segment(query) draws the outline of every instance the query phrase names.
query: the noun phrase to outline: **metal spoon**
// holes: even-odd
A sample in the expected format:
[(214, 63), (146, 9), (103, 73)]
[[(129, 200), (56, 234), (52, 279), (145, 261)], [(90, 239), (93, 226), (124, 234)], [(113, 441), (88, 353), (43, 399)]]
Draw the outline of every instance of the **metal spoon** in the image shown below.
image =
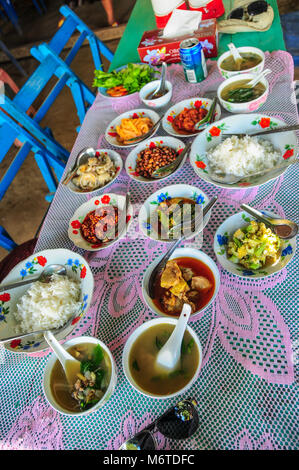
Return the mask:
[(277, 170), (282, 169), (286, 169), (290, 166), (294, 164), (299, 163), (299, 159), (294, 160), (290, 162), (286, 165), (279, 165), (275, 167), (263, 170), (258, 172), (252, 173), (242, 177), (231, 174), (218, 174), (211, 172), (209, 172), (209, 176), (213, 181), (224, 184), (232, 185), (237, 183), (245, 179), (250, 178), (255, 176), (267, 174), (271, 172), (275, 173)]
[(165, 166), (161, 167), (157, 169), (151, 174), (151, 178), (158, 179), (164, 178), (174, 172), (178, 167), (184, 158), (186, 154), (190, 149), (192, 144), (188, 143), (184, 148), (175, 161)]
[(227, 138), (234, 136), (236, 136), (240, 138), (243, 137), (248, 136), (252, 137), (257, 136), (262, 136), (270, 134), (274, 134), (284, 132), (299, 130), (299, 124), (295, 124), (297, 125), (285, 126), (281, 127), (264, 131), (262, 131), (250, 134), (248, 133), (224, 133), (226, 132), (221, 133), (222, 141), (224, 137)]
[(167, 65), (164, 61), (162, 64), (162, 69), (160, 82), (157, 89), (150, 94), (146, 99), (149, 100), (155, 99), (156, 96), (161, 93), (161, 96), (167, 92), (167, 90), (165, 86), (166, 78)]
[(217, 103), (217, 95), (213, 100), (209, 110), (206, 116), (200, 121), (195, 124), (194, 127), (197, 130), (201, 130), (209, 125), (214, 119), (214, 113)]
[[(165, 266), (171, 255), (180, 243), (184, 240), (185, 234), (174, 242), (167, 251), (162, 258), (154, 268), (150, 276), (147, 289), (148, 291), (148, 295), (153, 299), (155, 296), (155, 291), (154, 286), (156, 277), (158, 273), (162, 271)], [(207, 204), (203, 209), (203, 217), (205, 217), (207, 213), (211, 210), (217, 200), (217, 197), (213, 197)]]
[(162, 120), (163, 119), (163, 115), (162, 117), (160, 117), (158, 121), (153, 125), (149, 131), (142, 135), (143, 136), (133, 138), (126, 140), (126, 144), (131, 143), (136, 143), (136, 144), (143, 141), (152, 136), (153, 132), (157, 127)]
[(175, 327), (171, 335), (167, 341), (157, 354), (156, 361), (155, 365), (157, 369), (165, 371), (169, 373), (177, 369), (181, 356), (181, 347), (183, 338), (186, 328), (191, 312), (191, 306), (186, 303), (183, 306), (182, 311)]
[(51, 264), (46, 267), (42, 272), (42, 273), (37, 276), (32, 276), (25, 280), (17, 281), (13, 283), (0, 286), (0, 293), (11, 289), (23, 286), (29, 284), (33, 282), (39, 281), (47, 283), (50, 282), (52, 274), (66, 275), (66, 270), (65, 266), (57, 264)]
[(268, 217), (263, 214), (257, 210), (251, 207), (246, 204), (241, 204), (241, 208), (254, 217), (262, 222), (267, 226), (278, 236), (283, 239), (290, 239), (294, 237), (298, 232), (298, 225), (295, 223), (287, 219), (273, 218)]
[(70, 180), (75, 176), (79, 167), (80, 166), (88, 161), (88, 158), (94, 157), (97, 151), (93, 148), (85, 148), (81, 150), (76, 159), (76, 162), (74, 167), (68, 173), (65, 178), (62, 182), (62, 184), (67, 185)]

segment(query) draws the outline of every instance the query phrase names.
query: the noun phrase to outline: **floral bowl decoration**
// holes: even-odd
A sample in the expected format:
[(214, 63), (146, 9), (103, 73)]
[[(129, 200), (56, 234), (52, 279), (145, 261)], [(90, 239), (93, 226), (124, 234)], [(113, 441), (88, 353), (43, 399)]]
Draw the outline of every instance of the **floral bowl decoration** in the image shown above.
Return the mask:
[[(68, 231), (68, 235), (70, 239), (77, 247), (90, 251), (100, 251), (117, 242), (123, 237), (132, 221), (133, 213), (133, 208), (130, 203), (126, 214), (125, 211), (125, 196), (113, 193), (108, 193), (91, 199), (83, 204), (77, 209), (69, 222)], [(97, 243), (93, 244), (83, 238), (81, 230), (81, 225), (88, 213), (95, 211), (104, 206), (118, 207), (119, 211), (119, 223), (122, 229), (120, 233), (116, 234), (116, 237), (106, 243), (101, 244)]]
[[(276, 263), (257, 270), (249, 270), (240, 264), (236, 264), (229, 260), (227, 254), (227, 246), (230, 239), (236, 230), (244, 227), (248, 225), (250, 221), (255, 219), (245, 212), (239, 212), (226, 219), (217, 229), (214, 238), (214, 250), (218, 260), (222, 267), (230, 273), (240, 277), (252, 278), (256, 279), (266, 277), (281, 271), (289, 262), (294, 256), (296, 249), (296, 239), (295, 237), (289, 240), (281, 240), (280, 257)], [(277, 214), (264, 210), (264, 215), (273, 218), (278, 218)]]
[[(118, 135), (116, 129), (116, 127), (121, 125), (121, 120), (126, 119), (148, 118), (152, 121), (153, 125), (161, 118), (155, 111), (148, 109), (133, 109), (122, 114), (118, 116), (112, 121), (110, 123), (107, 128), (105, 132), (105, 138), (108, 143), (116, 147), (120, 148), (129, 147), (133, 147), (137, 145), (136, 143), (123, 144), (117, 139)], [(152, 136), (156, 133), (158, 129), (160, 124), (152, 131)]]
[(134, 180), (146, 183), (157, 183), (157, 181), (160, 181), (170, 177), (176, 173), (183, 165), (186, 159), (187, 155), (186, 154), (178, 167), (174, 172), (167, 176), (158, 180), (156, 179), (149, 179), (142, 176), (136, 170), (136, 166), (138, 154), (142, 151), (146, 149), (153, 149), (157, 147), (162, 147), (166, 146), (176, 150), (179, 155), (185, 147), (184, 142), (180, 140), (173, 137), (165, 136), (155, 136), (157, 137), (146, 140), (142, 142), (130, 152), (126, 160), (125, 164), (125, 168), (128, 175)]
[[(192, 145), (190, 155), (190, 161), (193, 168), (197, 175), (204, 180), (214, 185), (229, 189), (241, 189), (258, 186), (278, 177), (283, 174), (286, 170), (282, 168), (263, 174), (255, 176), (245, 176), (240, 182), (230, 185), (213, 181), (209, 175), (209, 163), (206, 155), (209, 150), (221, 143), (225, 137), (224, 133), (244, 133), (248, 135), (265, 130), (286, 126), (286, 123), (280, 119), (261, 114), (242, 114), (225, 118), (211, 125), (195, 138)], [(279, 160), (277, 165), (282, 165), (287, 164), (287, 160), (296, 156), (298, 152), (298, 147), (296, 135), (295, 131), (290, 131), (282, 133), (266, 135), (267, 140), (272, 143), (273, 147), (281, 153), (281, 161)]]
[(222, 54), (217, 61), (217, 65), (220, 72), (222, 76), (226, 79), (235, 76), (235, 75), (247, 73), (258, 74), (264, 70), (265, 56), (262, 50), (255, 47), (247, 46), (237, 48), (240, 54), (244, 53), (247, 54), (249, 53), (257, 55), (262, 59), (260, 63), (253, 67), (240, 71), (230, 71), (224, 70), (221, 66), (222, 62), (226, 59), (232, 54), (230, 50)]
[(222, 93), (223, 89), (229, 85), (239, 81), (246, 80), (252, 80), (256, 76), (250, 72), (245, 74), (239, 74), (227, 79), (218, 87), (217, 92), (217, 96), (219, 101), (223, 108), (232, 113), (245, 113), (254, 112), (258, 110), (266, 101), (268, 97), (269, 93), (269, 84), (265, 77), (261, 77), (260, 83), (265, 86), (265, 90), (263, 94), (257, 98), (253, 100), (247, 102), (241, 103), (234, 103), (226, 101), (222, 97)]
[[(116, 168), (116, 172), (112, 179), (107, 183), (103, 186), (102, 186), (90, 191), (81, 189), (73, 183), (72, 179), (67, 183), (67, 187), (73, 192), (83, 194), (81, 193), (88, 194), (92, 194), (101, 190), (104, 190), (115, 181), (121, 172), (123, 167), (123, 161), (119, 153), (107, 148), (99, 149), (94, 150), (94, 156), (99, 157), (104, 154), (104, 155), (108, 155), (114, 164)], [(83, 154), (82, 158), (78, 158), (73, 168), (82, 164), (86, 162), (86, 156)]]
[[(81, 300), (80, 309), (72, 321), (70, 325), (68, 325), (55, 336), (59, 340), (66, 338), (73, 330), (86, 313), (90, 305), (92, 299), (94, 283), (93, 275), (89, 266), (85, 259), (72, 251), (65, 249), (53, 249), (39, 252), (32, 255), (15, 266), (1, 283), (3, 285), (30, 278), (30, 276), (41, 274), (46, 267), (51, 264), (60, 264), (66, 267), (68, 277), (79, 280), (81, 285), (81, 291), (80, 298)], [(27, 284), (10, 290), (0, 295), (0, 339), (17, 335), (16, 330), (16, 321), (13, 313), (16, 311), (16, 306), (19, 300), (26, 292), (31, 284)], [(21, 339), (17, 339), (13, 340), (9, 343), (4, 343), (5, 348), (16, 353), (31, 353), (43, 350), (48, 349), (48, 345), (42, 335), (34, 335)]]
[(153, 99), (147, 99), (148, 96), (157, 89), (160, 83), (160, 80), (156, 80), (151, 82), (150, 82), (143, 87), (139, 92), (139, 96), (142, 102), (148, 107), (157, 109), (167, 105), (170, 101), (172, 94), (172, 86), (171, 82), (167, 81), (165, 82), (166, 84), (167, 93), (166, 93), (160, 97)]
[[(189, 133), (179, 132), (175, 130), (172, 124), (177, 115), (182, 112), (185, 108), (190, 109), (199, 109), (203, 108), (209, 111), (211, 105), (213, 100), (211, 99), (199, 97), (194, 97), (182, 101), (169, 108), (166, 112), (163, 118), (162, 123), (162, 127), (167, 133), (176, 137), (189, 137), (193, 135), (198, 135), (199, 131), (193, 133)], [(217, 102), (215, 116), (215, 121), (219, 121), (221, 114), (221, 108)]]
[[(138, 220), (140, 230), (145, 236), (154, 240), (159, 240), (159, 237), (157, 233), (153, 228), (150, 222), (151, 216), (156, 210), (160, 203), (164, 201), (179, 197), (190, 199), (203, 208), (209, 202), (209, 198), (202, 190), (197, 187), (185, 184), (174, 184), (162, 188), (150, 195), (145, 201), (141, 207)], [(211, 212), (208, 212), (203, 219), (203, 223), (201, 227), (190, 236), (185, 239), (191, 239), (198, 235), (207, 224), (210, 218)], [(173, 243), (173, 239), (172, 239), (162, 241)]]

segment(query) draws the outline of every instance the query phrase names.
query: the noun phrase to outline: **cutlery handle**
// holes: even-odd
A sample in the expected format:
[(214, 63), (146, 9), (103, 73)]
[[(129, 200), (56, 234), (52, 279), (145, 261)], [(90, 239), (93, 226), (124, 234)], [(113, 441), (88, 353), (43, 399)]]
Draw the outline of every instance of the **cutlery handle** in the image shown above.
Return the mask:
[(26, 285), (36, 281), (39, 279), (39, 276), (34, 276), (27, 279), (28, 280), (17, 281), (13, 283), (0, 286), (0, 293), (5, 291), (8, 290)]
[(26, 338), (26, 337), (34, 335), (40, 335), (44, 333), (46, 331), (44, 330), (40, 330), (32, 332), (23, 334), (22, 334), (14, 336), (3, 338), (0, 339), (0, 344), (3, 343), (10, 342), (13, 340)]
[(299, 130), (299, 124), (294, 125), (288, 126), (272, 129), (265, 131), (252, 134), (249, 135), (251, 136), (266, 135), (268, 134), (284, 132), (296, 130)]
[(271, 224), (270, 223), (268, 219), (264, 217), (262, 213), (255, 209), (251, 207), (246, 204), (241, 204), (241, 208), (251, 215), (267, 225)]
[(62, 184), (67, 185), (70, 180), (75, 176), (78, 169), (78, 165), (75, 169), (70, 171), (62, 182)]

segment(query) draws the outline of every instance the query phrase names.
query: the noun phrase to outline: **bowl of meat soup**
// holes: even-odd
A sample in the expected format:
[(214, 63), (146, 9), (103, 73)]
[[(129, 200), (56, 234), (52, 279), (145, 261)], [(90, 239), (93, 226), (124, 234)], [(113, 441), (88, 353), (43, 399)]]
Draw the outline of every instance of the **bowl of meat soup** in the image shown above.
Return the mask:
[(201, 251), (193, 248), (179, 248), (174, 251), (165, 267), (160, 274), (157, 275), (154, 286), (155, 295), (153, 299), (149, 296), (148, 289), (149, 278), (153, 270), (160, 260), (163, 255), (156, 259), (147, 269), (143, 278), (142, 291), (144, 299), (150, 310), (160, 316), (169, 317), (179, 317), (182, 307), (185, 302), (190, 304), (192, 310), (191, 319), (196, 319), (197, 315), (209, 306), (214, 300), (218, 292), (220, 283), (220, 277), (218, 269), (214, 261), (207, 255)]
[(51, 406), (57, 411), (65, 415), (75, 415), (80, 416), (88, 414), (98, 410), (109, 400), (114, 391), (117, 380), (117, 375), (115, 362), (111, 353), (105, 344), (96, 338), (83, 336), (71, 339), (64, 344), (64, 348), (81, 363), (80, 375), (72, 389), (68, 384), (62, 367), (55, 354), (51, 355), (46, 365), (43, 381), (43, 388), (46, 398)]
[(142, 394), (152, 398), (163, 399), (167, 399), (185, 393), (197, 379), (201, 367), (202, 357), (201, 344), (194, 330), (187, 326), (182, 343), (181, 352), (181, 360), (179, 368), (174, 371), (167, 374), (156, 368), (155, 359), (160, 349), (167, 341), (176, 325), (177, 320), (172, 318), (159, 318), (148, 321), (136, 329), (130, 336), (125, 345), (123, 353), (123, 367), (126, 377), (132, 386)]
[(252, 73), (257, 74), (261, 72), (264, 68), (265, 58), (263, 51), (257, 48), (253, 47), (243, 47), (237, 48), (243, 60), (240, 64), (236, 64), (233, 58), (231, 51), (228, 51), (221, 55), (217, 62), (218, 68), (222, 76), (226, 79), (232, 77), (241, 73)]
[(228, 111), (234, 113), (249, 113), (257, 110), (266, 102), (269, 92), (269, 85), (267, 80), (263, 76), (261, 79), (253, 88), (248, 87), (248, 83), (255, 78), (254, 74), (245, 73), (247, 74), (238, 74), (226, 80), (218, 87), (217, 94), (220, 104)]

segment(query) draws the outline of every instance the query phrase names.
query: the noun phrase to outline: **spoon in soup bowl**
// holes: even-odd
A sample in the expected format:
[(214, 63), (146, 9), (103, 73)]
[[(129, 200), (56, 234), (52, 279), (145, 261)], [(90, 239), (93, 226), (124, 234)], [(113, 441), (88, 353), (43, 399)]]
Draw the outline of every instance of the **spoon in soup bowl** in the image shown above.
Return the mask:
[(191, 312), (191, 307), (189, 304), (185, 303), (175, 328), (172, 333), (168, 340), (160, 350), (156, 358), (156, 369), (163, 370), (168, 373), (173, 371), (177, 369), (180, 360), (181, 354), (181, 347), (183, 338), (186, 328)]
[(243, 59), (238, 50), (233, 43), (229, 43), (231, 44), (228, 44), (228, 47), (231, 52), (237, 68), (237, 70), (240, 70), (241, 66), (242, 63), (244, 59)]

